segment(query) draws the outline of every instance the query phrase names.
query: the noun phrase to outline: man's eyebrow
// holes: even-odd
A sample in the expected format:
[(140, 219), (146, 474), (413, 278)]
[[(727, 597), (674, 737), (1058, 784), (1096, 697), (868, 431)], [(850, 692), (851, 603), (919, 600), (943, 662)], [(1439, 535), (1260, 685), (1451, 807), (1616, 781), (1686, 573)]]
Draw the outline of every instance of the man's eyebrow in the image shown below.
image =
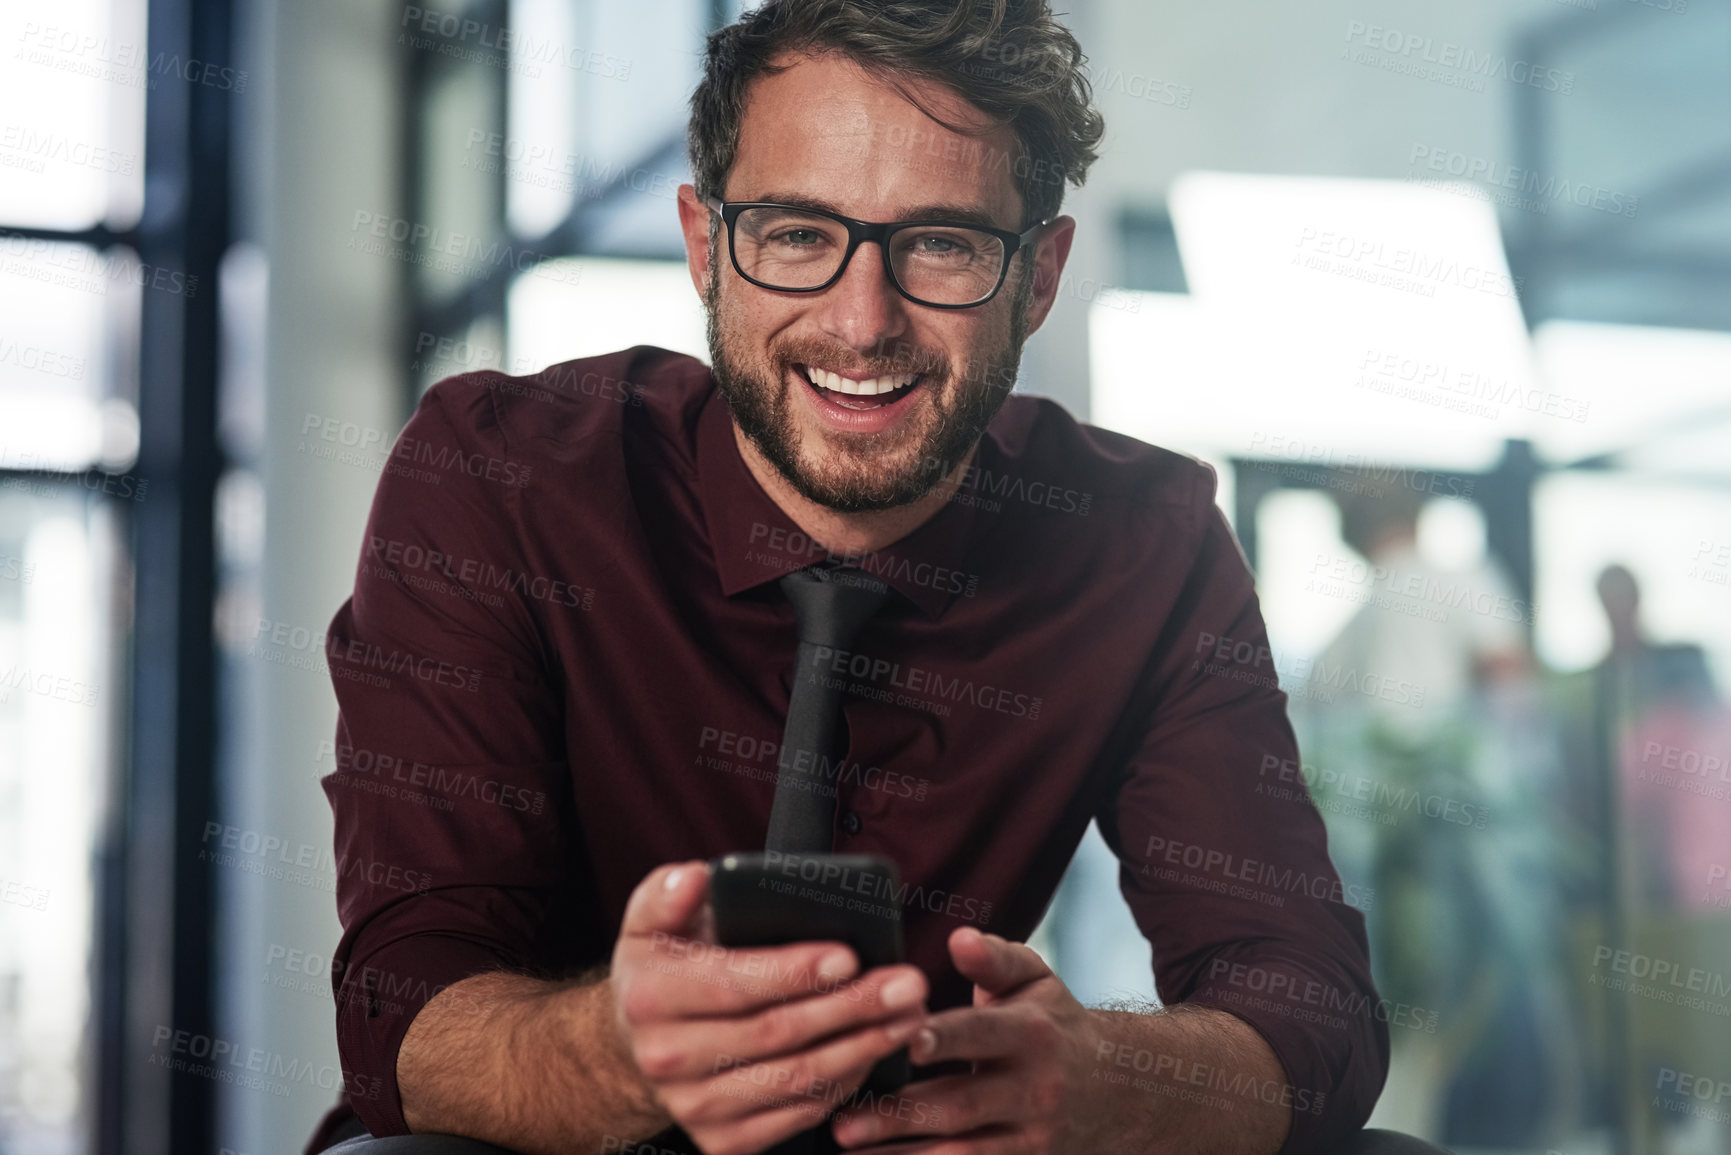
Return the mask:
[[(895, 221), (943, 221), (1001, 229), (1005, 228), (989, 213), (979, 207), (949, 203), (928, 203), (909, 207), (893, 216)], [(778, 203), (794, 207), (847, 215), (835, 205), (820, 199), (799, 194), (770, 191), (751, 199), (757, 201)]]

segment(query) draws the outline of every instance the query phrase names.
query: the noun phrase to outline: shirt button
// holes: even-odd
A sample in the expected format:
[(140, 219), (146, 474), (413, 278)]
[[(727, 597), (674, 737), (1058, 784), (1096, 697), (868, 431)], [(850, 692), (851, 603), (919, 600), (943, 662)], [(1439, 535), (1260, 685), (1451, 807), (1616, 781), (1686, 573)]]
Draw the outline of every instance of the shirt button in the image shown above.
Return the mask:
[(858, 835), (863, 827), (862, 821), (856, 812), (849, 810), (842, 815), (842, 827), (847, 835)]

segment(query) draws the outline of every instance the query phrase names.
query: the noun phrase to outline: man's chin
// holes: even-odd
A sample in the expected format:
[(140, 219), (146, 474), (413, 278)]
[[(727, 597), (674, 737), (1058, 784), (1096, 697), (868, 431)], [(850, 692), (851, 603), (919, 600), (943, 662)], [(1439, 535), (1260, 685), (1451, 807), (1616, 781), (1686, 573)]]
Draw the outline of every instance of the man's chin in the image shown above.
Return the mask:
[[(898, 508), (917, 502), (931, 491), (939, 478), (921, 475), (916, 466), (886, 477), (881, 462), (851, 462), (843, 473), (831, 468), (820, 470), (803, 457), (791, 473), (783, 469), (783, 476), (805, 499), (839, 513), (879, 512)], [(832, 467), (836, 462), (832, 456), (824, 463)]]

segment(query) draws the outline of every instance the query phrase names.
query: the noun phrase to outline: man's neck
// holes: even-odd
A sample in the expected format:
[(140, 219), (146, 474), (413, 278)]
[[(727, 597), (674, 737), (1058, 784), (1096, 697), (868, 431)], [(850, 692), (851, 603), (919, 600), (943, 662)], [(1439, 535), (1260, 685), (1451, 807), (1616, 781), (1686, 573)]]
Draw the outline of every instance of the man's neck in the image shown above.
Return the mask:
[(909, 535), (936, 514), (954, 493), (978, 451), (977, 441), (961, 462), (923, 497), (910, 504), (887, 510), (855, 513), (840, 512), (807, 499), (795, 489), (743, 434), (737, 424), (733, 424), (734, 440), (749, 471), (770, 498), (813, 541), (835, 555), (854, 556), (871, 553)]

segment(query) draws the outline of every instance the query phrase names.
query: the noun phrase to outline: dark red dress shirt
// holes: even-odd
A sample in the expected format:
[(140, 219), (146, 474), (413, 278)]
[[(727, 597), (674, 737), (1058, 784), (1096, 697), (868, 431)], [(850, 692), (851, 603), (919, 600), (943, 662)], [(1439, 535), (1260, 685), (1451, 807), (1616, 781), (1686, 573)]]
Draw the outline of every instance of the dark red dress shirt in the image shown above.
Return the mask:
[[(336, 955), (337, 1028), (349, 1103), (375, 1136), (406, 1132), (394, 1073), (400, 1043), (414, 1015), (442, 987), (502, 967), (562, 977), (607, 962), (631, 888), (660, 863), (763, 848), (796, 644), (793, 613), (774, 579), (826, 557), (764, 493), (738, 454), (728, 408), (702, 362), (650, 346), (515, 376), (477, 371), (430, 389), (394, 446), (376, 492), (353, 595), (334, 616), (326, 649), (340, 710), (337, 770), (322, 781), (335, 813), (342, 939)], [(1388, 1028), (1369, 975), (1360, 896), (1336, 878), (1317, 811), (1283, 768), (1298, 757), (1247, 563), (1214, 501), (1215, 475), (1195, 460), (1080, 423), (1051, 401), (1012, 395), (992, 423), (958, 494), (912, 535), (854, 562), (899, 590), (829, 671), (849, 681), (846, 758), (836, 768), (836, 851), (884, 853), (900, 865), (908, 955), (931, 979), (934, 1011), (971, 1000), (944, 944), (962, 923), (1022, 941), (1035, 929), (1091, 818), (1121, 861), (1120, 888), (1149, 943), (1160, 998), (1237, 1013), (1266, 1037), (1288, 1078), (1278, 1089), (1130, 1050), (1100, 1058), (1100, 1073), (1133, 1094), (1276, 1098), (1293, 1106), (1287, 1154), (1325, 1149), (1365, 1120), (1385, 1078)]]

